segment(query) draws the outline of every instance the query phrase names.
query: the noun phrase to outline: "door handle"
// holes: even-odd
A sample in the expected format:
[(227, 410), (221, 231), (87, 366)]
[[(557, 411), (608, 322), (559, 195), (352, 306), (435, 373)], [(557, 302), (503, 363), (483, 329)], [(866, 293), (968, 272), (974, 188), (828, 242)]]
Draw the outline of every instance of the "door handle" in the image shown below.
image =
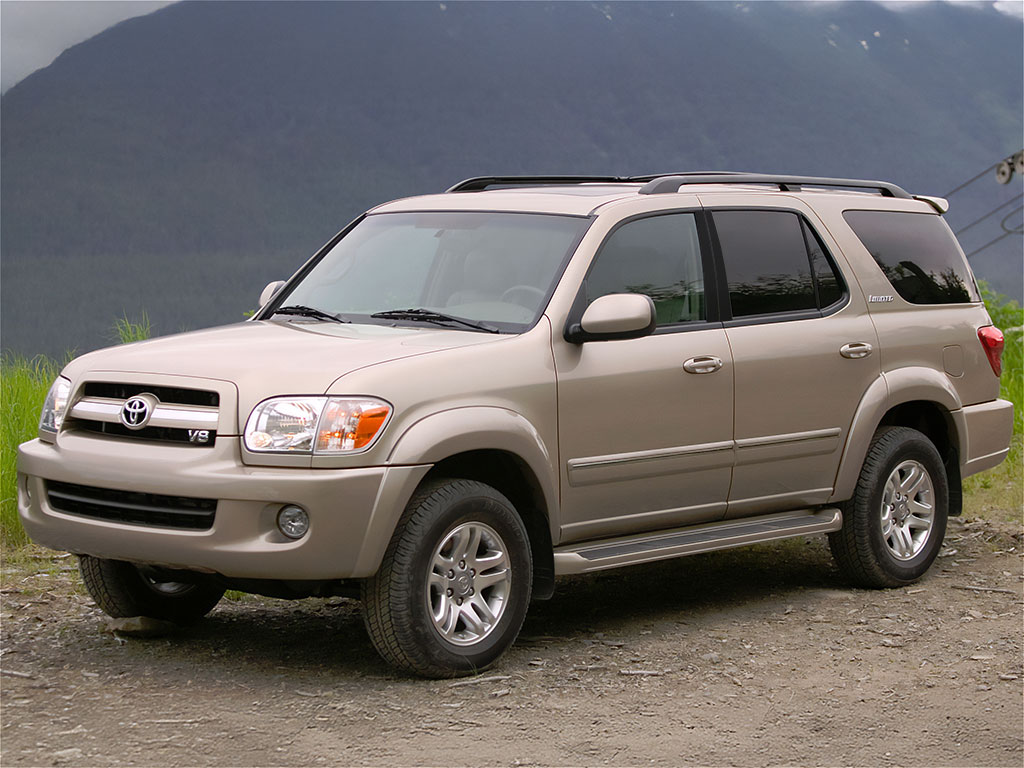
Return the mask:
[(845, 344), (840, 350), (840, 355), (849, 359), (855, 359), (867, 357), (872, 351), (872, 347), (869, 343), (859, 342)]
[(696, 374), (703, 374), (715, 372), (722, 368), (723, 364), (720, 358), (712, 356), (697, 356), (686, 361), (683, 365), (684, 370), (689, 373)]

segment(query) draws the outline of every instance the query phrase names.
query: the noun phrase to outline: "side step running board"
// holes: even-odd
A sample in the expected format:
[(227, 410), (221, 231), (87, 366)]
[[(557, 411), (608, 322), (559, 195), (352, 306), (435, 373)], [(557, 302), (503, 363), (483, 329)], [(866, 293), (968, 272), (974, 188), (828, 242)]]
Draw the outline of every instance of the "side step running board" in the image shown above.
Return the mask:
[(680, 529), (574, 544), (554, 549), (555, 571), (557, 575), (576, 574), (648, 562), (798, 536), (835, 531), (842, 527), (842, 512), (835, 507), (815, 510), (799, 510), (738, 520), (728, 520)]

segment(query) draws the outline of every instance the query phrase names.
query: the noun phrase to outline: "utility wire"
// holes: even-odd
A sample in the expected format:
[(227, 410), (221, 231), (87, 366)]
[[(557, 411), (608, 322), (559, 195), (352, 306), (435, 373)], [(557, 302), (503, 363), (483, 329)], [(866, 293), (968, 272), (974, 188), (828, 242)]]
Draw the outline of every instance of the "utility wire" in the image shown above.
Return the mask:
[(1020, 225), (1011, 229), (1008, 227), (1006, 222), (1010, 219), (1010, 217), (1019, 212), (1024, 211), (1024, 206), (1019, 206), (1019, 207), (1011, 211), (1004, 217), (1000, 223), (1001, 228), (1008, 234), (1024, 234), (1024, 224)]
[(1002, 203), (987, 213), (963, 227), (955, 231), (955, 234), (958, 235), (962, 233), (993, 215), (1001, 209), (1010, 204), (1011, 204), (1024, 197), (1024, 193), (1022, 193), (1013, 198)]
[(947, 198), (980, 178), (997, 167), (1004, 160), (1000, 160), (982, 171), (975, 176), (969, 179), (945, 194), (943, 197)]
[(968, 254), (966, 258), (968, 259), (1007, 237), (1016, 232), (1008, 231), (977, 249)]

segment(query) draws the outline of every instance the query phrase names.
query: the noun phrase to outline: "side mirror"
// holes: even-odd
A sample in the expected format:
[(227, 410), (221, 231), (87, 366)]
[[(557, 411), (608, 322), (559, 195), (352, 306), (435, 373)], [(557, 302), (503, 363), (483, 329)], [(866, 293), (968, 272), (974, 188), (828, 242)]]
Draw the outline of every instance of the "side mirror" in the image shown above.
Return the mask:
[(259, 298), (259, 307), (262, 308), (271, 300), (281, 287), (285, 286), (285, 281), (280, 280), (269, 283), (262, 291)]
[(610, 294), (595, 299), (587, 308), (578, 324), (571, 324), (564, 337), (571, 343), (632, 339), (650, 335), (656, 327), (655, 307), (650, 297), (642, 294)]

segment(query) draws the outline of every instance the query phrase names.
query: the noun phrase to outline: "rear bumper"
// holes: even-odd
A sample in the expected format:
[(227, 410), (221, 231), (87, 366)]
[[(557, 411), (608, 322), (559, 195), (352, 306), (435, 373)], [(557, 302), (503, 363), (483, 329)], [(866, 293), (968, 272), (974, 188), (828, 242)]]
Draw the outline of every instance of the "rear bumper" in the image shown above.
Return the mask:
[[(237, 438), (217, 439), (217, 445), (209, 450), (174, 446), (145, 446), (144, 450), (131, 443), (64, 434), (58, 446), (34, 440), (19, 447), (17, 489), (19, 516), (30, 537), (42, 546), (94, 556), (169, 567), (219, 573), (227, 577), (296, 580), (358, 578), (372, 575), (379, 562), (367, 553), (382, 552), (390, 533), (379, 523), (395, 519), (394, 505), (403, 505), (429, 466), (381, 467), (324, 470), (244, 466), (237, 457)], [(49, 480), (99, 488), (214, 499), (218, 502), (212, 528), (201, 531), (116, 522), (57, 511), (46, 495)], [(288, 539), (276, 529), (276, 514), (284, 504), (297, 504), (308, 511), (310, 530), (301, 540)]]
[(962, 458), (961, 475), (965, 477), (995, 466), (1002, 462), (1008, 454), (1013, 426), (1013, 404), (1005, 400), (998, 399), (990, 402), (964, 407), (960, 411), (966, 437), (966, 450)]

